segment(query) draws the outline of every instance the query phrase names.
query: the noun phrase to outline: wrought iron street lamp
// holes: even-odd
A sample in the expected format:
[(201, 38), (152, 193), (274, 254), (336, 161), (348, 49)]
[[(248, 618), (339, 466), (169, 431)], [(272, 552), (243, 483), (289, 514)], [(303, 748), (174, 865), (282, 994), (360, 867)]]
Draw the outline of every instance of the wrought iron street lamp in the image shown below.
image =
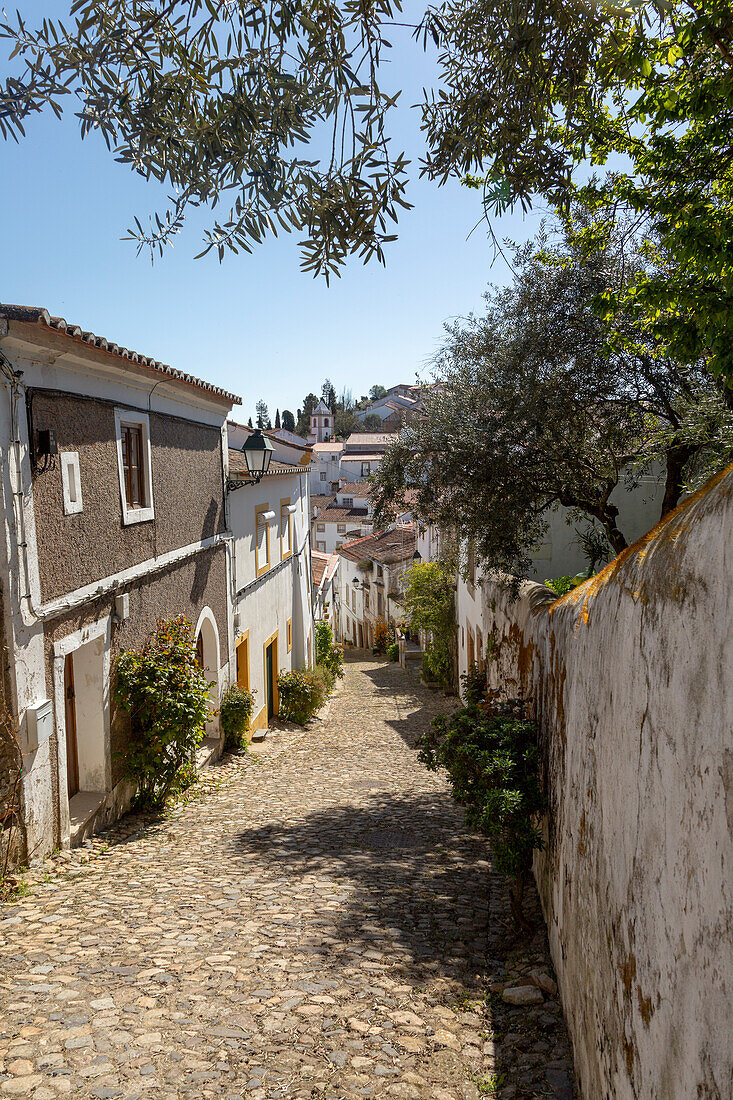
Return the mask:
[(273, 452), (273, 446), (269, 439), (264, 436), (261, 429), (257, 428), (249, 437), (242, 448), (250, 476), (255, 483), (259, 482), (268, 470)]
[(228, 478), (227, 489), (232, 490), (244, 485), (259, 483), (268, 471), (273, 452), (273, 447), (271, 441), (263, 435), (262, 429), (256, 428), (242, 447), (250, 479)]

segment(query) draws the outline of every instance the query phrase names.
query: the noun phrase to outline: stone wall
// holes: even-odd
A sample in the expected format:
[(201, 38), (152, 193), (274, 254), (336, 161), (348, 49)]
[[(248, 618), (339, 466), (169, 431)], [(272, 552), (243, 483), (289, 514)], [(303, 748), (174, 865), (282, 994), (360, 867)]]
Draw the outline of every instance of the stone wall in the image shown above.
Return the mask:
[(733, 959), (730, 940), (733, 898), (733, 466), (688, 500), (598, 575), (559, 601), (540, 584), (524, 583), (516, 599), (501, 580), (485, 580), (481, 586), (481, 621), (498, 648), (489, 673), (494, 686), (531, 699), (540, 725), (549, 808), (545, 849), (536, 859), (535, 868), (584, 1099), (681, 1100), (733, 1096), (733, 1047), (730, 1042)]

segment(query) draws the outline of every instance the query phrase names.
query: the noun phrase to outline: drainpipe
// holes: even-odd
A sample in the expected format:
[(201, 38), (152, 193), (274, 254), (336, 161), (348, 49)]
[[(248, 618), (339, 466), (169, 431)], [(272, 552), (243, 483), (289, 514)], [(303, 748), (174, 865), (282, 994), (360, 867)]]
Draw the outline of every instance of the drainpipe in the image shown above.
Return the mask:
[[(32, 599), (25, 518), (21, 442), (19, 436), (18, 404), (26, 389), (21, 380), (23, 372), (15, 369), (2, 351), (0, 351), (0, 373), (8, 389), (10, 412), (10, 455), (9, 470), (12, 499), (12, 510), (18, 559), (21, 564), (21, 578), (20, 608), (23, 624), (31, 627), (39, 618)], [(7, 332), (7, 321), (5, 321), (0, 334), (4, 336)]]

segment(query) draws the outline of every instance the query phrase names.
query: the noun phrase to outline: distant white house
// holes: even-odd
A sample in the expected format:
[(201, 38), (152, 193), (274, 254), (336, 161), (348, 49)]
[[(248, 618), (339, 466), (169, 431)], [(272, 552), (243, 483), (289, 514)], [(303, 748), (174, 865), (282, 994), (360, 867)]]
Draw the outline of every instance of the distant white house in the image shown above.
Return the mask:
[(314, 621), (326, 620), (330, 624), (336, 637), (338, 624), (338, 575), (340, 560), (337, 554), (325, 554), (313, 549), (311, 556), (312, 562), (312, 601)]
[(413, 564), (416, 547), (416, 525), (411, 523), (396, 525), (388, 530), (345, 543), (336, 551), (341, 561), (338, 584), (339, 596), (338, 606), (339, 638), (349, 642), (359, 648), (371, 648), (375, 642), (375, 627), (378, 619), (396, 622), (402, 618), (405, 576)]

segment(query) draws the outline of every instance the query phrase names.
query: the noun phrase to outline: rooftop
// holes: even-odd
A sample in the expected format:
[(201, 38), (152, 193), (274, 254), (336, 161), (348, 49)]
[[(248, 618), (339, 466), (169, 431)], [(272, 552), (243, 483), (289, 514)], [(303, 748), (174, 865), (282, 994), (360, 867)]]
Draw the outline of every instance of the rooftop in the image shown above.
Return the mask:
[(366, 432), (354, 432), (346, 439), (346, 447), (367, 445), (372, 446), (382, 445), (386, 446), (398, 437), (398, 433), (394, 432), (378, 432), (374, 433)]
[(36, 325), (43, 328), (54, 329), (75, 342), (92, 346), (131, 363), (199, 389), (230, 404), (241, 404), (241, 400), (238, 396), (189, 374), (180, 371), (152, 358), (121, 346), (101, 336), (97, 335), (59, 317), (53, 316), (43, 307), (32, 307), (0, 303), (0, 319)]
[(416, 544), (416, 527), (414, 523), (408, 523), (377, 534), (368, 535), (345, 543), (336, 551), (338, 555), (355, 562), (370, 558), (384, 565), (398, 564), (412, 559)]
[(329, 580), (338, 565), (339, 560), (337, 554), (328, 554), (315, 550), (311, 550), (312, 572), (312, 580), (315, 585), (319, 587), (324, 577)]
[(381, 460), (384, 458), (383, 452), (356, 452), (349, 454), (343, 454), (341, 459), (342, 463), (347, 462), (374, 461)]
[(351, 495), (351, 496), (365, 499), (370, 496), (373, 488), (372, 482), (364, 480), (352, 482), (345, 481), (340, 487), (338, 491), (340, 495)]
[(344, 507), (338, 505), (334, 505), (323, 510), (316, 518), (318, 522), (335, 522), (340, 523), (349, 520), (357, 522), (371, 521), (369, 517), (369, 511), (365, 508)]
[(315, 452), (335, 452), (342, 451), (344, 447), (344, 442), (331, 441), (329, 442), (318, 442), (310, 445), (314, 453)]

